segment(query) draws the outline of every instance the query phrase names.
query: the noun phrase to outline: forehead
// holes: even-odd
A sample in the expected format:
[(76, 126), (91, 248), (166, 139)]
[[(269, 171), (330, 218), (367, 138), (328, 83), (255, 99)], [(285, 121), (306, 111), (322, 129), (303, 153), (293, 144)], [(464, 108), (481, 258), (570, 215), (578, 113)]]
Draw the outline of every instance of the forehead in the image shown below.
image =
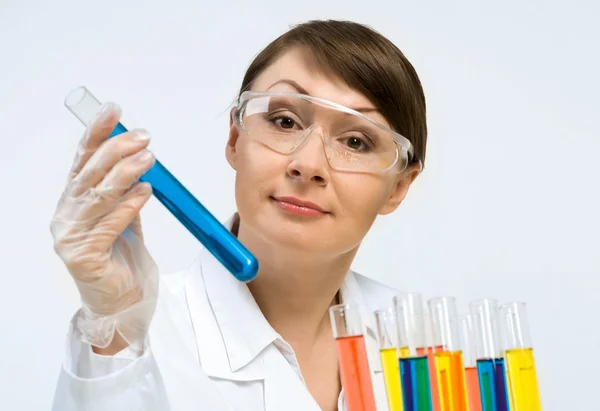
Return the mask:
[[(371, 108), (375, 107), (365, 95), (349, 87), (341, 78), (330, 72), (325, 71), (319, 66), (315, 57), (306, 47), (294, 47), (284, 53), (260, 74), (252, 86), (253, 91), (272, 91), (301, 92), (293, 86), (285, 83), (277, 83), (281, 80), (292, 80), (300, 85), (310, 95), (338, 103), (351, 108)], [(374, 112), (367, 114), (377, 121), (387, 123), (379, 113)]]

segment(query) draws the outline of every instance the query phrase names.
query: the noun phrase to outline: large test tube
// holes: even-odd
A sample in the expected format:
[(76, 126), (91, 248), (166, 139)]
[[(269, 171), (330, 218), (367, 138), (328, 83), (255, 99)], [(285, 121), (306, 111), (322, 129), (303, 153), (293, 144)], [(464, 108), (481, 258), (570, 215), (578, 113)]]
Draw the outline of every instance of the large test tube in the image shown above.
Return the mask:
[(482, 407), (480, 395), (480, 389), (477, 368), (477, 362), (474, 329), (472, 316), (468, 314), (460, 317), (460, 334), (463, 350), (463, 357), (467, 389), (470, 411), (482, 411)]
[(470, 305), (476, 339), (477, 366), (483, 411), (506, 411), (510, 410), (506, 381), (505, 361), (502, 355), (499, 326), (498, 306), (496, 301), (492, 299), (474, 300)]
[(507, 367), (507, 376), (509, 391), (510, 406), (512, 411), (541, 411), (541, 406), (534, 357), (527, 316), (525, 303), (519, 302), (513, 302), (500, 306), (500, 313), (501, 318), (500, 322)]
[[(258, 263), (256, 258), (238, 241), (236, 237), (213, 216), (157, 159), (152, 168), (141, 177), (140, 181), (150, 183), (154, 195), (190, 232), (198, 240), (240, 281), (250, 281), (255, 277), (258, 271)], [(95, 118), (101, 107), (101, 102), (84, 87), (79, 87), (67, 94), (64, 104), (86, 127)], [(109, 137), (111, 138), (128, 130), (119, 122)]]
[(398, 326), (402, 348), (400, 356), (400, 368), (405, 411), (432, 411), (431, 389), (427, 354), (426, 349), (425, 332), (423, 314), (423, 303), (420, 293), (406, 293), (393, 298), (398, 321)]
[(380, 354), (384, 377), (388, 402), (389, 411), (403, 411), (403, 403), (399, 364), (399, 349), (401, 346), (399, 339), (396, 314), (393, 308), (389, 307), (375, 312), (378, 334)]
[(341, 304), (330, 307), (329, 312), (334, 337), (336, 341), (341, 380), (348, 411), (376, 411), (376, 406), (370, 370), (363, 333), (362, 323), (359, 310), (357, 306), (346, 304)]
[(459, 321), (455, 299), (451, 297), (440, 297), (429, 300), (429, 307), (433, 328), (434, 339), (441, 342), (443, 350), (435, 353), (436, 370), (440, 401), (442, 411), (462, 411), (469, 410), (467, 395), (464, 366), (459, 334)]

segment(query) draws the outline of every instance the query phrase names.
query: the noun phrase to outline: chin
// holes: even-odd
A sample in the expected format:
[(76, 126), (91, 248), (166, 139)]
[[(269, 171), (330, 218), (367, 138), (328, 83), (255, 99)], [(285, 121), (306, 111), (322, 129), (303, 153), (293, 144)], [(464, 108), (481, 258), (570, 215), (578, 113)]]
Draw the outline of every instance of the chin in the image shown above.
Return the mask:
[(319, 254), (326, 258), (335, 255), (341, 255), (353, 249), (360, 243), (360, 239), (352, 241), (353, 236), (350, 230), (343, 228), (343, 222), (339, 221), (335, 215), (329, 213), (318, 217), (297, 214), (283, 210), (273, 201), (269, 200), (252, 206), (238, 208), (240, 215), (249, 234), (254, 240), (247, 238), (252, 242), (256, 241), (276, 253), (284, 253), (290, 255), (308, 255), (318, 258)]
[(329, 259), (333, 256), (343, 255), (354, 249), (360, 244), (360, 240), (353, 242), (351, 233), (336, 230), (336, 221), (328, 218), (322, 221), (316, 220), (308, 222), (297, 219), (278, 216), (263, 220), (259, 227), (260, 233), (266, 243), (272, 248), (273, 252), (285, 253), (291, 256)]
[[(336, 245), (334, 241), (335, 236), (332, 235), (335, 231), (330, 221), (320, 221), (316, 220), (308, 221), (304, 219), (291, 216), (279, 215), (277, 213), (263, 213), (250, 221), (246, 219), (246, 224), (248, 228), (259, 241), (264, 244), (275, 252), (290, 252), (294, 254), (301, 253), (319, 254), (322, 253), (331, 254)], [(329, 235), (324, 235), (324, 233), (329, 233)]]
[(261, 228), (262, 232), (275, 247), (280, 246), (290, 246), (307, 251), (322, 250), (325, 245), (331, 241), (327, 236), (323, 236), (324, 231), (331, 233), (331, 230), (327, 230), (328, 223), (313, 221), (309, 222), (299, 219), (278, 217), (278, 218), (268, 219)]

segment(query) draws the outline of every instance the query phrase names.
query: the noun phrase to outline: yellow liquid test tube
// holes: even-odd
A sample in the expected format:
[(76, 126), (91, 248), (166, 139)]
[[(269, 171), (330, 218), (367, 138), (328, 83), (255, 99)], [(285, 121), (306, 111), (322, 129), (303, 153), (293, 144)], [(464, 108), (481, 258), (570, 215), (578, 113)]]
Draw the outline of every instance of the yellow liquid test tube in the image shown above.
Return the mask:
[(510, 410), (529, 410), (536, 411), (541, 410), (540, 397), (538, 386), (533, 350), (529, 349), (515, 349), (507, 350), (505, 355), (506, 357), (508, 373), (509, 378), (508, 382), (514, 407)]
[(441, 411), (470, 411), (467, 392), (465, 371), (460, 341), (459, 322), (455, 299), (451, 297), (441, 297), (432, 299), (428, 302), (434, 340), (440, 343), (434, 354), (435, 364)]
[(425, 309), (424, 313), (425, 339), (428, 346), (425, 355), (428, 355), (428, 361), (431, 384), (432, 411), (441, 411), (439, 391), (436, 372), (434, 353), (443, 351), (443, 347), (434, 339), (431, 318), (429, 311)]
[(542, 411), (533, 351), (529, 331), (529, 326), (526, 314), (525, 303), (514, 302), (500, 306), (501, 316), (502, 336), (504, 337), (505, 355), (507, 370), (507, 382), (509, 391), (510, 411)]
[(381, 362), (383, 371), (389, 410), (390, 411), (404, 411), (403, 402), (399, 361), (399, 346), (396, 313), (393, 308), (386, 308), (375, 312), (377, 323)]
[(403, 411), (402, 391), (400, 377), (399, 361), (396, 348), (389, 348), (387, 349), (381, 349), (380, 353), (388, 402), (389, 410), (392, 411)]

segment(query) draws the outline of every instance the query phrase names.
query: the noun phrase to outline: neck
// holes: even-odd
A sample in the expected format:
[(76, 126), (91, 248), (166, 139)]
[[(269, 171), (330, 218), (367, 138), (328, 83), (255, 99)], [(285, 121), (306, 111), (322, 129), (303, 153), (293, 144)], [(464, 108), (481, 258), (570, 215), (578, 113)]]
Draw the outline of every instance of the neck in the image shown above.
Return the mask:
[(272, 244), (267, 244), (244, 230), (243, 223), (239, 228), (238, 237), (242, 242), (258, 259), (260, 266), (259, 274), (248, 286), (255, 300), (269, 323), (284, 339), (292, 344), (312, 343), (321, 338), (332, 338), (328, 308), (338, 302), (338, 293), (356, 253), (356, 248), (344, 254), (332, 257), (317, 256), (313, 253), (307, 253), (282, 247), (276, 247)]

